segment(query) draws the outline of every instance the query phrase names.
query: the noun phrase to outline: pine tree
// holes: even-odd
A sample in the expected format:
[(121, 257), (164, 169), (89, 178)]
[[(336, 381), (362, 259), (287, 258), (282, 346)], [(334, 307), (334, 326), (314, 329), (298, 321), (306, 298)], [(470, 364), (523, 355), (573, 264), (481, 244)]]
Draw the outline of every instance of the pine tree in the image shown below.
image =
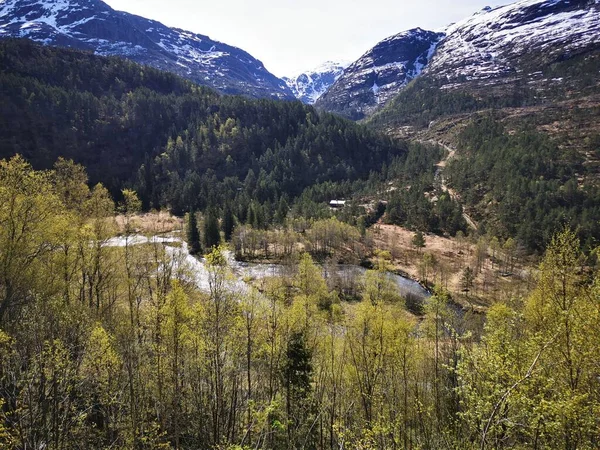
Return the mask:
[(417, 231), (414, 236), (412, 240), (412, 243), (414, 247), (418, 249), (419, 252), (421, 252), (421, 249), (425, 247), (425, 241), (423, 233), (421, 231)]
[(233, 231), (235, 224), (233, 213), (231, 208), (229, 202), (226, 202), (223, 213), (222, 228), (224, 233), (224, 237), (226, 241), (230, 241)]
[(196, 213), (192, 210), (188, 213), (186, 230), (187, 234), (187, 238), (189, 249), (190, 254), (194, 255), (200, 252), (201, 250), (200, 236), (198, 228), (197, 223)]
[(220, 241), (220, 233), (218, 221), (217, 217), (213, 209), (209, 208), (206, 213), (204, 223), (204, 236), (203, 234), (205, 249), (211, 249), (219, 245)]

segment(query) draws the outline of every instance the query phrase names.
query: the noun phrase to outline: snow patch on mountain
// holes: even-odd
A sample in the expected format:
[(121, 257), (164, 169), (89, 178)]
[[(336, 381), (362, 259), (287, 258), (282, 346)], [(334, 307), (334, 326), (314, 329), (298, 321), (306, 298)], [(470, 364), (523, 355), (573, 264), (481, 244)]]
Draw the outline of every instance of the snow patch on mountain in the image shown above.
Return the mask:
[(0, 37), (24, 37), (46, 44), (89, 50), (103, 56), (124, 56), (137, 62), (172, 72), (195, 81), (229, 93), (285, 99), (295, 98), (284, 82), (267, 71), (263, 64), (241, 49), (212, 40), (206, 36), (175, 28), (170, 28), (158, 22), (123, 12), (116, 11), (100, 0), (2, 0), (0, 4)]
[(338, 62), (328, 61), (312, 69), (295, 75), (290, 77), (284, 77), (283, 79), (298, 99), (308, 104), (314, 104), (322, 94), (326, 92), (329, 87), (342, 75), (345, 69), (350, 64), (345, 62)]
[(527, 58), (528, 54), (543, 54), (547, 57), (566, 55), (587, 47), (600, 43), (600, 11), (597, 0), (593, 5), (587, 0), (523, 0), (516, 3), (492, 9), (487, 8), (462, 21), (449, 26), (446, 30), (447, 36), (440, 45), (438, 51), (425, 71), (430, 75), (449, 79), (482, 80), (516, 74), (518, 65), (514, 59)]
[(402, 32), (383, 40), (347, 68), (343, 74), (317, 102), (317, 106), (330, 111), (337, 112), (355, 119), (359, 119), (370, 113), (393, 97), (414, 78), (419, 76), (431, 58), (444, 34), (416, 28)]

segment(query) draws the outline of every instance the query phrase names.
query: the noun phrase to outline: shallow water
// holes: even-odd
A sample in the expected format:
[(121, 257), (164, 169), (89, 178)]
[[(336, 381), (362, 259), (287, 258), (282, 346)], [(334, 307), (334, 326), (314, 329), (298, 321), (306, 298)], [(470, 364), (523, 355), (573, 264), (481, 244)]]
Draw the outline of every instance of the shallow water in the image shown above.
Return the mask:
[[(230, 260), (230, 266), (233, 272), (242, 279), (248, 278), (253, 279), (259, 279), (272, 276), (278, 276), (283, 274), (287, 269), (284, 265), (274, 264), (248, 263)], [(396, 283), (400, 295), (405, 298), (408, 297), (421, 301), (430, 297), (431, 295), (426, 289), (417, 282), (411, 279), (392, 273), (387, 274)], [(352, 280), (357, 283), (361, 281), (367, 269), (360, 266), (339, 264), (335, 266), (335, 273), (331, 274), (327, 273), (328, 268), (324, 266), (323, 271), (326, 278), (332, 275), (348, 280)]]
[[(173, 260), (175, 270), (181, 269), (186, 271), (192, 276), (195, 283), (201, 290), (209, 291), (209, 273), (204, 259), (195, 257), (189, 254), (187, 243), (180, 238), (165, 236), (154, 236), (149, 238), (141, 235), (133, 235), (126, 237), (115, 237), (105, 242), (104, 246), (115, 247), (123, 247), (127, 245), (136, 245), (150, 243), (164, 243), (167, 252)], [(246, 263), (235, 260), (231, 252), (227, 252), (226, 258), (235, 278), (228, 283), (231, 288), (237, 291), (248, 291), (248, 286), (243, 280), (263, 278), (282, 275), (289, 269), (285, 266), (278, 264)], [(430, 297), (430, 293), (414, 280), (391, 273), (388, 273), (389, 277), (394, 280), (402, 297), (422, 301)], [(329, 267), (323, 268), (325, 278), (334, 275), (344, 279), (353, 281), (357, 283), (361, 281), (367, 269), (360, 266), (339, 264), (335, 266), (335, 274), (328, 273)], [(177, 246), (169, 245), (177, 242)]]

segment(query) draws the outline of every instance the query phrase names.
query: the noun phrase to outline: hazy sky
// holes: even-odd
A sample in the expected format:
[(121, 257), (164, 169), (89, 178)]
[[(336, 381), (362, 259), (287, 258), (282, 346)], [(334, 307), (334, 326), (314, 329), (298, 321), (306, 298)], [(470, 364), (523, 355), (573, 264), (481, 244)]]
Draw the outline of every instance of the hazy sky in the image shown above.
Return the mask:
[(354, 61), (380, 40), (404, 30), (416, 27), (435, 30), (467, 17), (486, 6), (495, 6), (512, 3), (511, 0), (277, 0), (105, 0), (111, 7), (160, 21), (166, 25), (180, 28), (206, 35), (213, 39), (242, 48), (263, 62), (267, 69), (278, 76), (292, 75), (314, 67), (327, 60), (342, 61)]

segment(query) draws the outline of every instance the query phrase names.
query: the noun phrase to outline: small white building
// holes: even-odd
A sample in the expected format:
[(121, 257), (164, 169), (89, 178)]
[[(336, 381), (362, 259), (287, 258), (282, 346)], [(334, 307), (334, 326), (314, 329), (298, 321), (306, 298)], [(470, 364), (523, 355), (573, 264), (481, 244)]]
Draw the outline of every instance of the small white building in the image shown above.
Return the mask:
[(331, 200), (329, 204), (330, 207), (335, 209), (342, 208), (346, 205), (346, 201), (344, 200)]

